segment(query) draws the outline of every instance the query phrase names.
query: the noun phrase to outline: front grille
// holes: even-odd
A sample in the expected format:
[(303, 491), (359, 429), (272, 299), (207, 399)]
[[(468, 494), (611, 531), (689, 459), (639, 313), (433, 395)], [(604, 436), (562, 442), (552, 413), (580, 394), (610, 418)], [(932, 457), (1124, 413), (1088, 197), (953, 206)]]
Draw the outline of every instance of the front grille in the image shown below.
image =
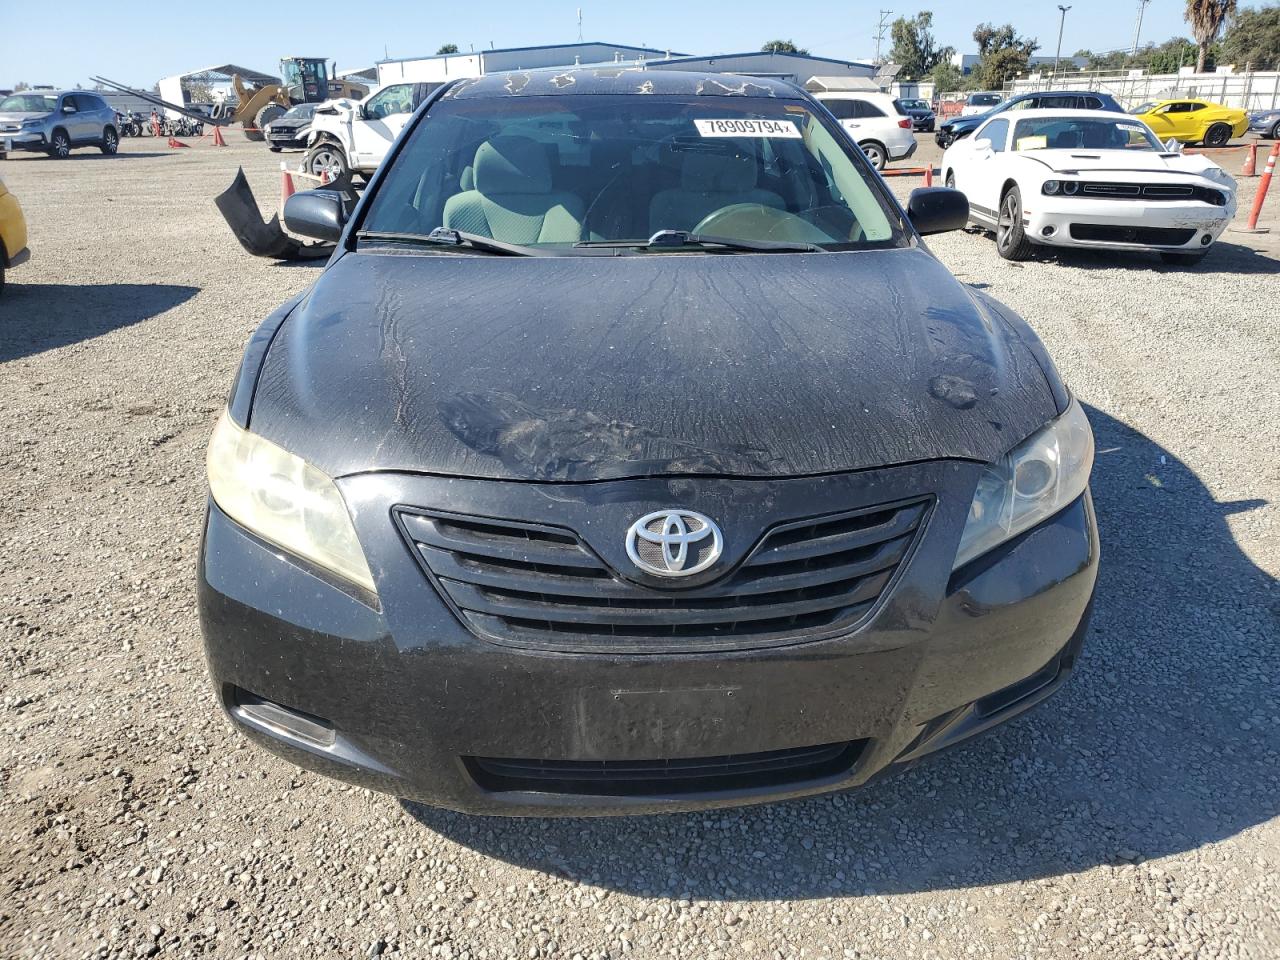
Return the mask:
[(715, 582), (700, 587), (660, 589), (624, 580), (569, 529), (404, 509), (397, 513), (402, 527), (426, 570), (464, 623), (481, 637), (520, 647), (562, 651), (623, 650), (630, 652), (706, 651), (783, 645), (850, 628), (870, 612), (907, 556), (930, 501), (916, 501), (785, 523), (767, 532), (742, 563)]
[(867, 743), (862, 740), (755, 753), (684, 759), (601, 761), (506, 759), (471, 757), (463, 759), (473, 779), (486, 790), (601, 796), (661, 796), (781, 787), (849, 773)]
[(1160, 246), (1180, 246), (1189, 242), (1197, 232), (1192, 229), (1127, 226), (1072, 223), (1070, 227), (1070, 234), (1073, 239), (1088, 241), (1136, 244)]
[(1201, 201), (1216, 206), (1225, 206), (1228, 197), (1223, 191), (1194, 184), (1153, 184), (1108, 182), (1082, 182), (1079, 193), (1099, 199), (1135, 199), (1176, 201), (1181, 200)]

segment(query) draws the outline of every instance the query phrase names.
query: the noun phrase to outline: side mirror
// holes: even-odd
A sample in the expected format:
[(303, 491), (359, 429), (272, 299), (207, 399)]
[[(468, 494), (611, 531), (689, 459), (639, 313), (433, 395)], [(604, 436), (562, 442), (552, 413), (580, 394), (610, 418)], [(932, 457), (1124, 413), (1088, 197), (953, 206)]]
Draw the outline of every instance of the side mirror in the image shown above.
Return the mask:
[(994, 153), (994, 149), (990, 140), (984, 138), (973, 141), (973, 149), (979, 153), (986, 154), (990, 154)]
[(1171, 138), (1164, 143), (1165, 152), (1180, 154), (1184, 148), (1184, 144), (1175, 138)]
[(71, 114), (76, 112), (76, 108), (69, 104), (64, 104), (61, 109), (61, 112), (65, 114)]
[(907, 208), (908, 218), (919, 234), (924, 235), (940, 233), (965, 228), (969, 219), (969, 204), (965, 194), (957, 190), (943, 187), (928, 187), (914, 189), (909, 196)]
[(312, 238), (327, 241), (338, 241), (346, 224), (347, 216), (342, 194), (334, 191), (324, 190), (311, 190), (297, 193), (287, 199), (284, 210), (285, 227), (291, 232)]

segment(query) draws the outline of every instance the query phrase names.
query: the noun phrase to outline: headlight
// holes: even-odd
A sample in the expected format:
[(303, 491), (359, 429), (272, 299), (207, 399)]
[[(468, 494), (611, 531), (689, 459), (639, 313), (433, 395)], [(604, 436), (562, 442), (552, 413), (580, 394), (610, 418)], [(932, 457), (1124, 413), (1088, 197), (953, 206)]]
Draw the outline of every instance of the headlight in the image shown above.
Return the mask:
[(1062, 415), (1016, 447), (984, 472), (972, 501), (953, 570), (1042, 521), (1070, 504), (1085, 491), (1093, 461), (1094, 445), (1091, 428), (1079, 403), (1074, 399)]
[(1046, 180), (1042, 186), (1042, 192), (1047, 195), (1057, 194), (1061, 186), (1059, 181), (1055, 180)]
[(33, 119), (26, 119), (21, 122), (21, 127), (25, 129), (28, 128), (35, 128), (41, 126), (47, 118), (35, 118)]
[(1075, 195), (1079, 189), (1079, 183), (1072, 181), (1067, 181), (1062, 184), (1062, 192), (1068, 195)]
[(215, 502), (229, 516), (265, 540), (314, 563), (370, 591), (376, 589), (344, 501), (331, 478), (302, 459), (236, 424), (225, 409), (215, 428), (208, 450), (207, 465), (210, 492)]

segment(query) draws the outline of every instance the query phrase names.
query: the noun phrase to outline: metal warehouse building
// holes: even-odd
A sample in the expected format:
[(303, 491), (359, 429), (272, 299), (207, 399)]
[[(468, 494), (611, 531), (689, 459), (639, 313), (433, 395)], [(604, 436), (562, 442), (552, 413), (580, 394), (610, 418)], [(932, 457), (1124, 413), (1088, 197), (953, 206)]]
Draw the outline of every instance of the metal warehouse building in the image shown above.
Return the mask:
[(673, 56), (670, 50), (600, 42), (576, 43), (483, 50), (474, 52), (378, 61), (377, 65), (378, 85), (404, 81), (433, 83), (509, 70), (533, 69), (624, 61), (633, 62)]
[(647, 69), (663, 69), (742, 74), (783, 79), (802, 85), (815, 76), (844, 76), (874, 78), (878, 70), (873, 64), (791, 53), (755, 52), (693, 56), (660, 49), (602, 42), (579, 43), (484, 50), (474, 52), (379, 61), (377, 65), (378, 85), (406, 81), (434, 83), (510, 70), (564, 67), (624, 62), (630, 65), (642, 65)]

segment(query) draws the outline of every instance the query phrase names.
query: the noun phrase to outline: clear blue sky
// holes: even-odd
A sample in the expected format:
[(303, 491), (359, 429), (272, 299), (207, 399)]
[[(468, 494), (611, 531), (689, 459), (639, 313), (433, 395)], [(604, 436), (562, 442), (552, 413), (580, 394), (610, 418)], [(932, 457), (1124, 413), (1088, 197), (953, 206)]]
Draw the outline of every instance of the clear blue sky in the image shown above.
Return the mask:
[[(1055, 52), (1059, 16), (1056, 0), (910, 0), (807, 0), (722, 0), (702, 3), (661, 0), (629, 5), (613, 0), (479, 0), (451, 4), (404, 0), (367, 0), (363, 3), (251, 2), (158, 3), (129, 0), (66, 0), (54, 5), (0, 0), (0, 88), (22, 82), (74, 86), (94, 74), (145, 87), (164, 76), (227, 61), (275, 74), (281, 55), (315, 55), (337, 60), (340, 69), (369, 66), (381, 58), (432, 54), (442, 43), (456, 42), (462, 50), (576, 41), (578, 7), (583, 10), (583, 38), (700, 53), (752, 51), (771, 38), (787, 38), (819, 55), (850, 59), (873, 56), (879, 10), (892, 8), (895, 16), (933, 9), (938, 40), (973, 53), (972, 30), (981, 21), (1012, 22), (1019, 32), (1039, 38), (1042, 54)], [(1062, 50), (1127, 48), (1132, 42), (1138, 0), (1073, 0), (1067, 17)], [(1153, 0), (1146, 9), (1142, 38), (1159, 41), (1188, 32), (1182, 18), (1185, 0)]]

